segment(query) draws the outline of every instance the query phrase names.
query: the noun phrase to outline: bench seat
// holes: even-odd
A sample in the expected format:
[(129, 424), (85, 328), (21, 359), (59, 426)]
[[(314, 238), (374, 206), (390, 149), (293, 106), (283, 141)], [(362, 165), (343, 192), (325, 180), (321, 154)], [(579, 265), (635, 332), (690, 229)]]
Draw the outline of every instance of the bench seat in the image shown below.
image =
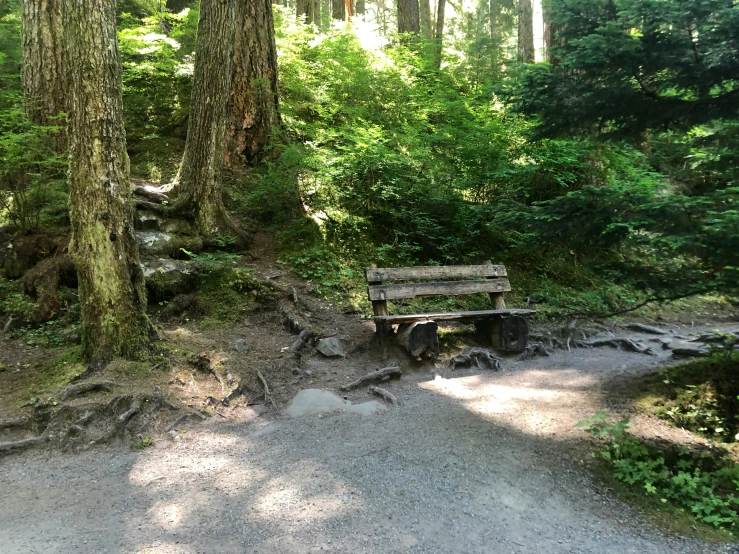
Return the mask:
[(487, 310), (456, 312), (446, 312), (419, 314), (397, 315), (374, 316), (373, 321), (386, 323), (392, 325), (410, 323), (427, 320), (432, 321), (449, 321), (480, 320), (502, 316), (511, 315), (525, 316), (534, 314), (536, 311), (529, 309), (503, 309), (501, 310)]

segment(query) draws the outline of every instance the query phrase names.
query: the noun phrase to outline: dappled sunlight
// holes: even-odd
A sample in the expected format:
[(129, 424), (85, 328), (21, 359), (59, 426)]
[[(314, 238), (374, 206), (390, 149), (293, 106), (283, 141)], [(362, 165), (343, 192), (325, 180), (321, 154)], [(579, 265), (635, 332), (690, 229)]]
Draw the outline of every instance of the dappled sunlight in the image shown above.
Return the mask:
[(418, 387), (462, 401), (466, 409), (483, 416), (498, 419), (527, 434), (548, 435), (562, 429), (562, 420), (573, 424), (577, 422), (581, 411), (591, 411), (597, 409), (592, 389), (595, 383), (591, 376), (581, 374), (575, 370), (558, 371), (555, 375), (545, 371), (531, 370), (516, 373), (516, 385), (505, 385), (507, 375), (477, 375), (447, 379), (437, 375), (434, 380), (420, 383)]
[[(347, 500), (355, 497), (346, 491), (343, 483), (336, 481), (331, 482), (333, 490), (316, 494), (308, 494), (302, 487), (294, 483), (301, 481), (290, 476), (286, 476), (271, 480), (264, 485), (265, 492), (256, 501), (255, 510), (261, 517), (271, 521), (276, 519), (303, 520), (328, 519), (344, 514), (348, 511)], [(353, 510), (359, 507), (353, 505)]]
[(186, 512), (183, 505), (175, 503), (163, 503), (157, 502), (149, 509), (148, 513), (155, 522), (163, 529), (168, 530), (177, 528), (181, 524)]

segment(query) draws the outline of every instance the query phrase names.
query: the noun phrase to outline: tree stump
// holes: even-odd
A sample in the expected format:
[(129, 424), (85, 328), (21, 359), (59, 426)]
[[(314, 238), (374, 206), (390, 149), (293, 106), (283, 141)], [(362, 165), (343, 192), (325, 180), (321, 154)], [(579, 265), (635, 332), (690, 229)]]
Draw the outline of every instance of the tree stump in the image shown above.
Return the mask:
[(395, 339), (403, 346), (404, 346), (413, 357), (430, 359), (438, 357), (440, 349), (437, 332), (438, 326), (436, 322), (430, 321), (420, 321), (411, 323), (400, 325)]

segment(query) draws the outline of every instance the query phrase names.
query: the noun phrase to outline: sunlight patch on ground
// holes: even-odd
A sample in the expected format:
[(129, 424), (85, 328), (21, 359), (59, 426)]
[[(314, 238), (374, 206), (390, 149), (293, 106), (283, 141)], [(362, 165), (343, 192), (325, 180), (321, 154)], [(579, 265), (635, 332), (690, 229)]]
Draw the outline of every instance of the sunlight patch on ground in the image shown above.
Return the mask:
[(275, 519), (307, 520), (325, 519), (337, 517), (350, 511), (355, 511), (361, 507), (356, 504), (357, 496), (350, 494), (341, 482), (333, 482), (332, 490), (316, 494), (309, 494), (296, 484), (301, 480), (286, 476), (267, 482), (264, 487), (265, 492), (256, 500), (255, 507), (260, 516), (271, 521)]
[(507, 374), (478, 375), (448, 379), (437, 376), (434, 380), (418, 384), (420, 387), (462, 401), (466, 408), (482, 416), (505, 420), (506, 424), (511, 425), (527, 434), (548, 435), (561, 428), (562, 418), (571, 419), (574, 426), (578, 417), (571, 414), (573, 408), (595, 409), (592, 396), (592, 389), (594, 382), (589, 376), (585, 376), (574, 370), (557, 372), (556, 376), (548, 372), (534, 370), (527, 372), (531, 378), (521, 383), (521, 373), (517, 374), (518, 379), (515, 386), (505, 385)]
[(175, 529), (180, 526), (185, 516), (186, 511), (183, 505), (175, 503), (156, 502), (147, 512), (154, 522), (158, 524), (163, 529), (168, 530)]

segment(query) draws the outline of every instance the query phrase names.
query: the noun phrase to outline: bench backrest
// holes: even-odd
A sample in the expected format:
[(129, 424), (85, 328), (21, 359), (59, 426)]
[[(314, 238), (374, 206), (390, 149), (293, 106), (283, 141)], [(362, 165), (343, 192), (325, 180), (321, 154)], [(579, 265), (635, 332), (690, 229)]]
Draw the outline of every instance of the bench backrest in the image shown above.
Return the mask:
[[(374, 303), (390, 300), (414, 298), (421, 296), (439, 296), (464, 295), (478, 293), (489, 293), (494, 305), (503, 303), (501, 294), (511, 290), (505, 266), (488, 264), (465, 266), (441, 266), (386, 268), (367, 267), (365, 274), (368, 285), (368, 297)], [(403, 283), (389, 284), (382, 284), (388, 281), (407, 281)], [(429, 282), (428, 281), (444, 279), (443, 281)]]

